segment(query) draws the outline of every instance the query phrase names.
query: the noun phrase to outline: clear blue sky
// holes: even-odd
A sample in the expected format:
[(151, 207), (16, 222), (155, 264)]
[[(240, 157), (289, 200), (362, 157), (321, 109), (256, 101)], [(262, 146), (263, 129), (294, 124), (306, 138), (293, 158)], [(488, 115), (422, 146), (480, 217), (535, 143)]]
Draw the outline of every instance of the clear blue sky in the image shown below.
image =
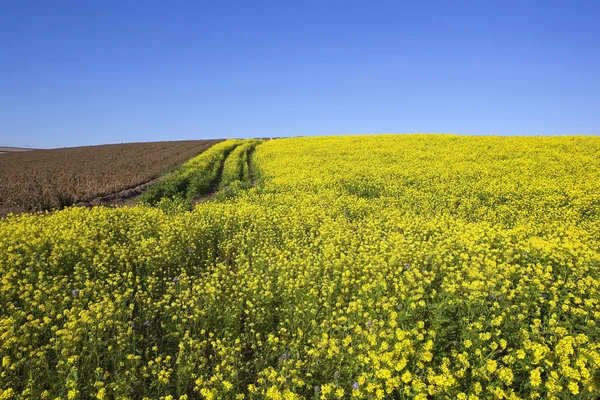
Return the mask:
[(30, 1), (2, 1), (0, 13), (0, 145), (47, 148), (106, 143), (204, 138), (284, 136), (372, 133), (437, 132), (467, 134), (600, 134), (600, 1), (338, 1), (237, 1)]

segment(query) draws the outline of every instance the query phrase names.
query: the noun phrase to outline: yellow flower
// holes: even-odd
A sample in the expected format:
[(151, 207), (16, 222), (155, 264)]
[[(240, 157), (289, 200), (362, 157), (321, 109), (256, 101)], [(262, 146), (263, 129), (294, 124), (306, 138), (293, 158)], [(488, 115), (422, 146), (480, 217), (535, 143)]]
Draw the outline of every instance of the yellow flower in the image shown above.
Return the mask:
[(433, 354), (431, 352), (427, 351), (423, 353), (421, 359), (426, 362), (430, 362), (432, 360), (433, 356)]
[(579, 394), (579, 386), (577, 383), (577, 382), (572, 381), (568, 383), (568, 388), (571, 393), (571, 394), (575, 395)]
[(100, 388), (97, 393), (96, 396), (96, 397), (98, 400), (102, 400), (105, 399), (106, 393), (106, 392), (105, 388)]
[(486, 363), (486, 368), (489, 373), (494, 373), (497, 369), (497, 361), (495, 360), (488, 360)]
[(207, 400), (212, 400), (215, 398), (213, 393), (208, 389), (206, 388), (202, 388), (200, 391), (201, 395)]
[(499, 377), (505, 385), (509, 386), (511, 385), (514, 378), (514, 374), (510, 368), (502, 367), (501, 367), (498, 374)]
[(536, 368), (530, 372), (530, 383), (532, 387), (537, 387), (542, 383), (540, 373), (540, 368)]
[(326, 396), (331, 393), (332, 393), (333, 387), (331, 384), (326, 384), (322, 386), (321, 387), (321, 394), (322, 396)]
[(1, 391), (0, 392), (0, 400), (6, 400), (11, 399), (13, 398), (15, 394), (13, 389), (12, 388), (8, 388)]
[(275, 386), (270, 386), (267, 390), (266, 395), (265, 393), (265, 398), (271, 400), (282, 400), (284, 399), (281, 393), (277, 387)]

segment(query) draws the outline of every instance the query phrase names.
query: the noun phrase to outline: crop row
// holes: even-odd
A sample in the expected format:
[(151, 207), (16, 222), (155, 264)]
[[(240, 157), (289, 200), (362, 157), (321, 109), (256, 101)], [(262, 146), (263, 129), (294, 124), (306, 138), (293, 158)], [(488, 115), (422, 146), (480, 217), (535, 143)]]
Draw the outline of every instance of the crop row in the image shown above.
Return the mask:
[(163, 199), (171, 199), (178, 198), (190, 200), (197, 196), (207, 193), (218, 183), (219, 174), (225, 161), (230, 153), (244, 141), (231, 139), (218, 144), (196, 157), (191, 159), (185, 163), (175, 171), (166, 176), (158, 183), (149, 188), (140, 198), (140, 201), (150, 204), (156, 204)]
[(226, 188), (232, 185), (236, 185), (247, 188), (250, 187), (252, 178), (250, 168), (251, 168), (250, 157), (256, 146), (263, 142), (261, 140), (249, 140), (237, 147), (224, 162), (222, 177), (220, 183), (220, 188)]

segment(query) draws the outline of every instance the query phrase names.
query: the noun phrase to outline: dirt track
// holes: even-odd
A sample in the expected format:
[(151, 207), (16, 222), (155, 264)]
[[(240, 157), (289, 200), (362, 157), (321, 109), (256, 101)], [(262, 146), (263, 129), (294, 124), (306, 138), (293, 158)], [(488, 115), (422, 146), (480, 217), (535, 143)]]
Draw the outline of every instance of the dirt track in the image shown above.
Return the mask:
[(124, 206), (131, 202), (133, 198), (142, 194), (151, 186), (158, 182), (161, 178), (158, 178), (141, 185), (112, 194), (96, 198), (88, 202), (80, 202), (73, 205), (75, 207), (90, 207), (103, 205), (104, 206), (114, 205), (117, 206)]

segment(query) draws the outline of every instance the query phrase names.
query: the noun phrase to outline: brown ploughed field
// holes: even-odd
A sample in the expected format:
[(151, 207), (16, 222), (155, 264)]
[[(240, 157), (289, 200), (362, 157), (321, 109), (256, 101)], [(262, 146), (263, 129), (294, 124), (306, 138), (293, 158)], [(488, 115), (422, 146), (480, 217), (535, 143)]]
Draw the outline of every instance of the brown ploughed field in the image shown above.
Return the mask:
[(35, 151), (36, 149), (27, 148), (9, 147), (4, 147), (0, 146), (0, 154), (6, 153), (19, 152), (31, 151)]
[(0, 217), (13, 213), (29, 212), (58, 209), (80, 202), (88, 202), (94, 199), (138, 186), (155, 179), (163, 173), (198, 155), (221, 140), (195, 140), (188, 141), (154, 142), (92, 146), (8, 153), (0, 155)]

